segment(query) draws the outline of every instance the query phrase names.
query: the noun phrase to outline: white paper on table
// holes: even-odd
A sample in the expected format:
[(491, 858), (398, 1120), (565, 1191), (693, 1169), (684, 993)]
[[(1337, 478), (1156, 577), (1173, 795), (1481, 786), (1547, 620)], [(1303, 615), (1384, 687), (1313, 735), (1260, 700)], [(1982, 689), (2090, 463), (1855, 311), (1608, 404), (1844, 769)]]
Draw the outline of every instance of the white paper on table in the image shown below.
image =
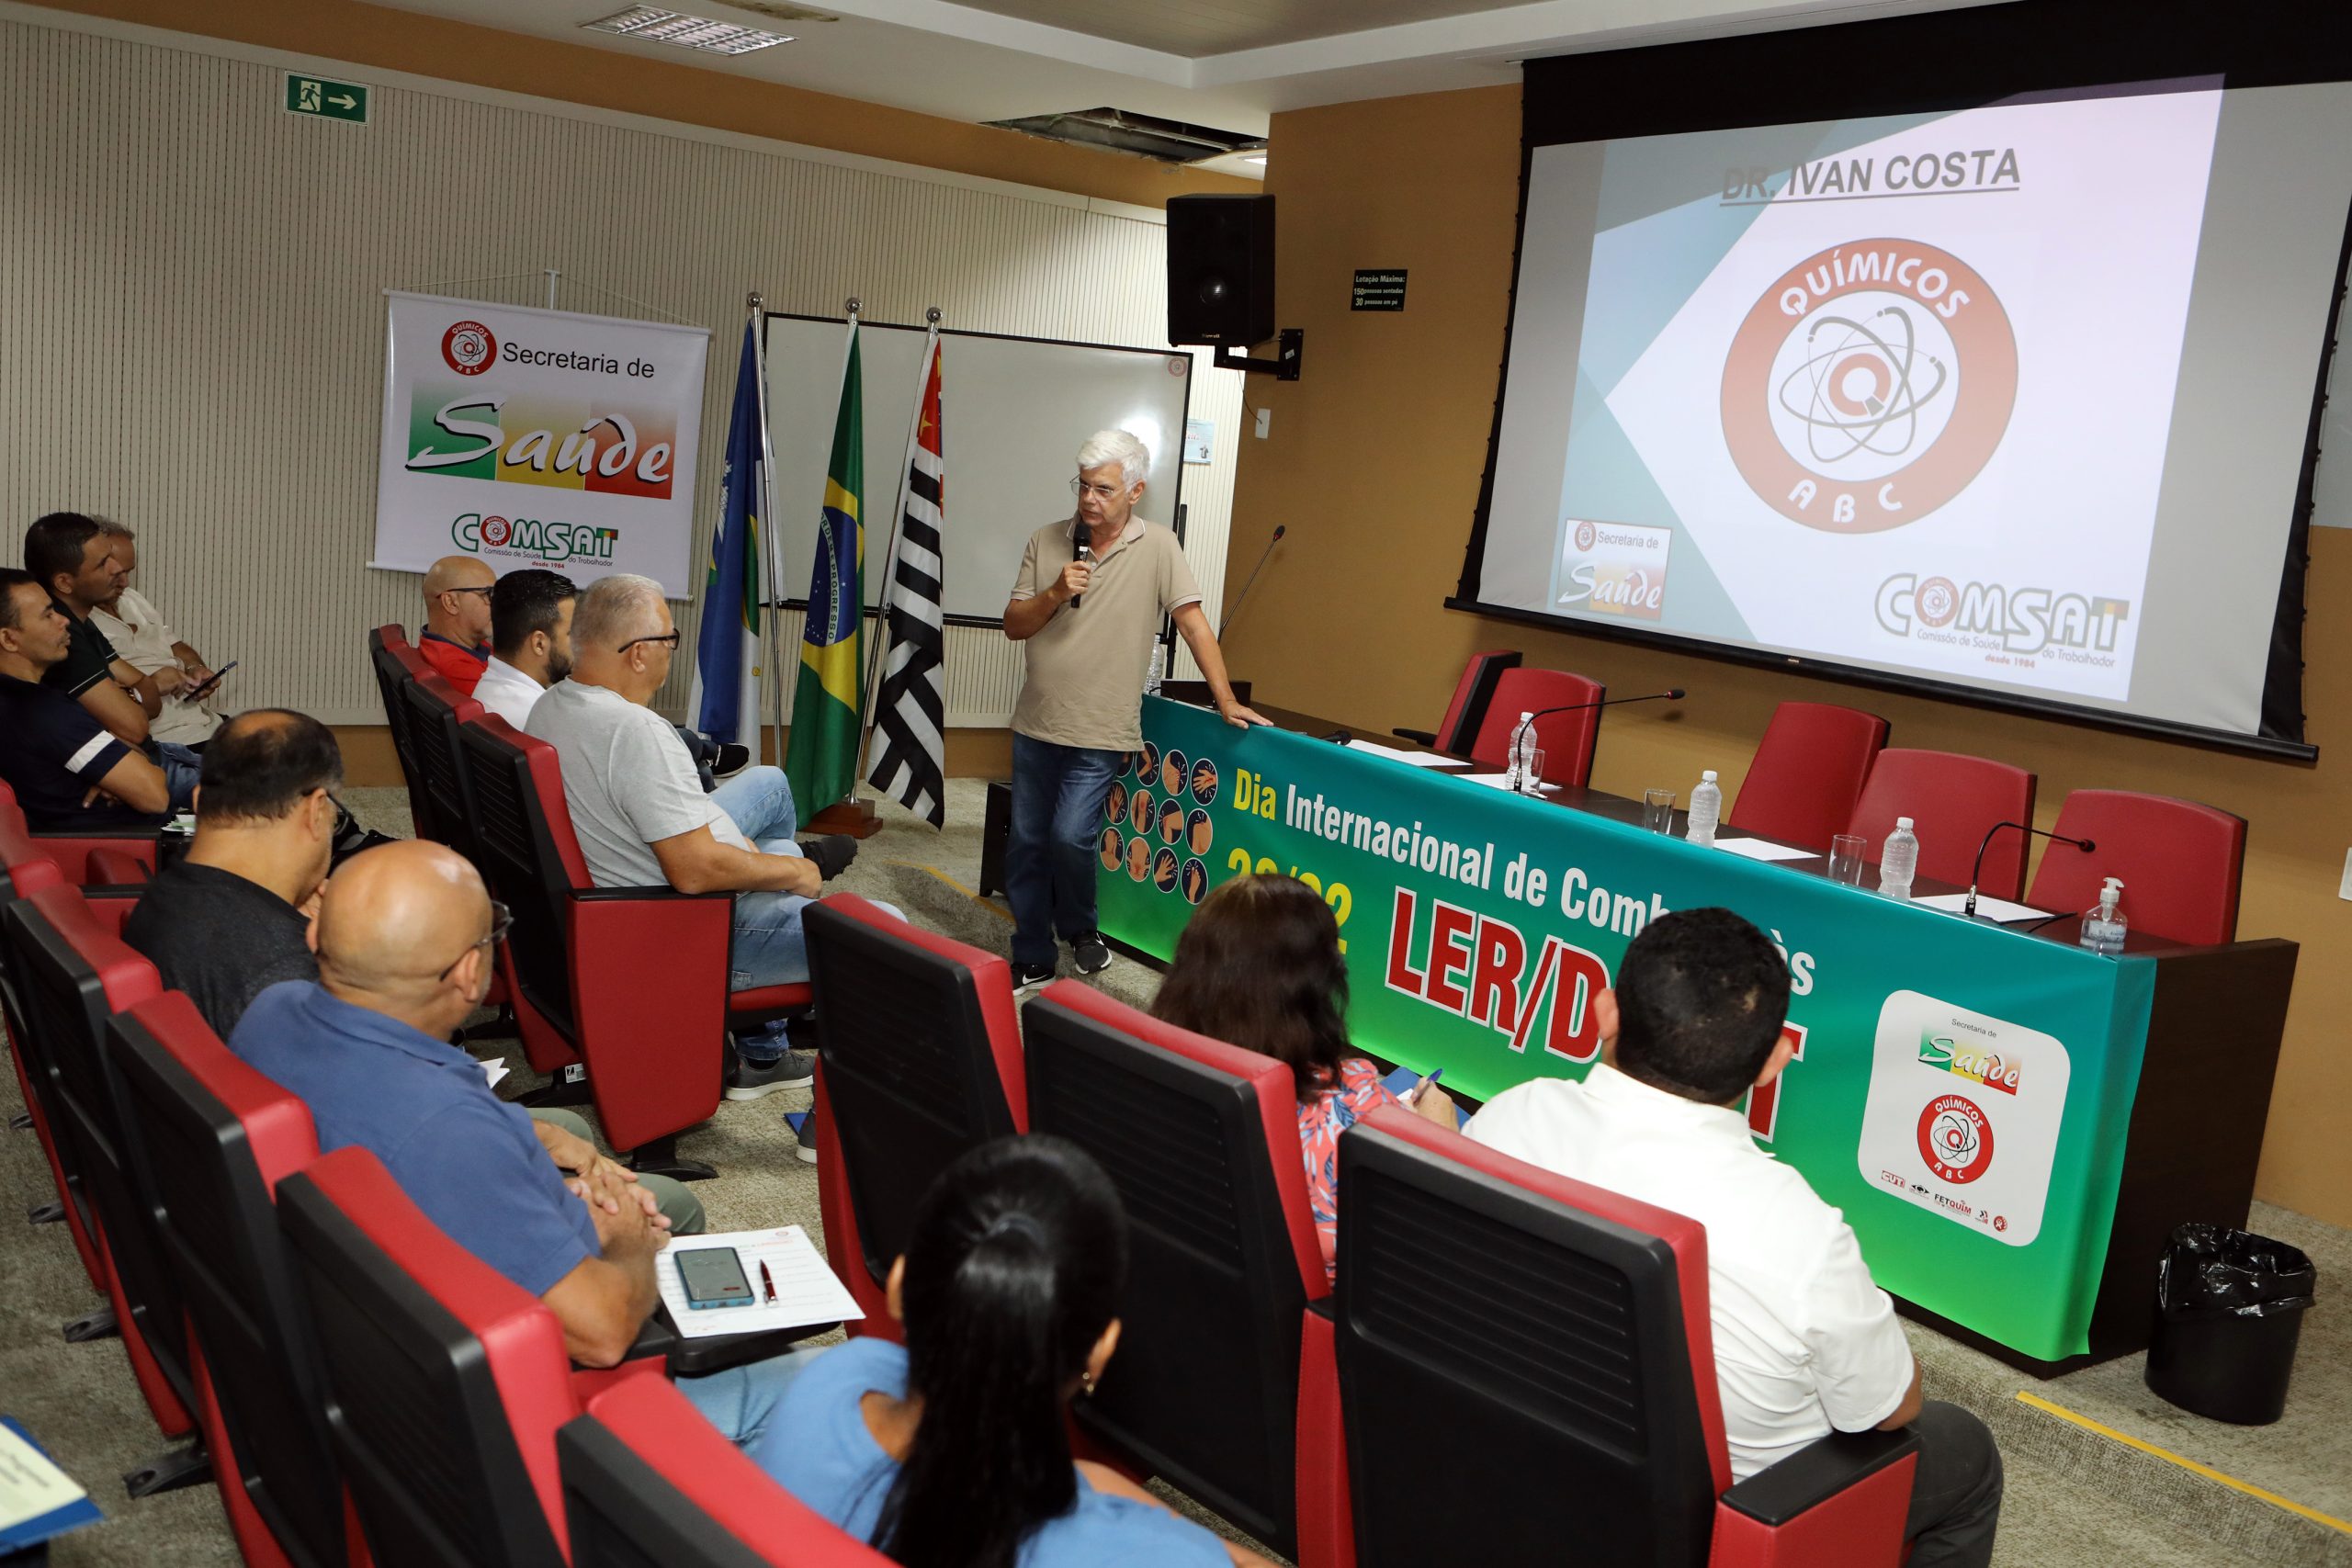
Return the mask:
[(1756, 838), (1726, 839), (1718, 838), (1713, 843), (1714, 848), (1749, 859), (1763, 862), (1779, 862), (1815, 857), (1817, 852)]
[[(788, 1226), (765, 1230), (708, 1234), (673, 1239), (656, 1258), (659, 1291), (681, 1336), (689, 1338), (794, 1328), (814, 1324), (861, 1319), (865, 1315), (800, 1226)], [(752, 1306), (695, 1309), (687, 1300), (676, 1260), (682, 1253), (715, 1247), (734, 1248), (756, 1298)], [(775, 1283), (776, 1298), (773, 1303), (764, 1301), (760, 1269), (765, 1262)]]
[(1346, 749), (1421, 768), (1454, 768), (1465, 765), (1461, 759), (1427, 751), (1409, 751), (1359, 739), (1351, 739), (1346, 744)]
[[(1981, 894), (1977, 900), (1977, 917), (1999, 923), (2009, 923), (2052, 917), (2051, 912)], [(1964, 911), (1968, 896), (1962, 893), (1919, 897), (1911, 901), (1924, 907), (1957, 914)]]
[[(1462, 780), (1500, 790), (1509, 789), (1508, 774), (1504, 773), (1470, 773), (1453, 775)], [(1556, 793), (1562, 786), (1545, 782), (1540, 786), (1545, 794)]]
[(85, 1491), (33, 1446), (5, 1425), (0, 1425), (0, 1529), (5, 1529), (66, 1506), (86, 1496)]

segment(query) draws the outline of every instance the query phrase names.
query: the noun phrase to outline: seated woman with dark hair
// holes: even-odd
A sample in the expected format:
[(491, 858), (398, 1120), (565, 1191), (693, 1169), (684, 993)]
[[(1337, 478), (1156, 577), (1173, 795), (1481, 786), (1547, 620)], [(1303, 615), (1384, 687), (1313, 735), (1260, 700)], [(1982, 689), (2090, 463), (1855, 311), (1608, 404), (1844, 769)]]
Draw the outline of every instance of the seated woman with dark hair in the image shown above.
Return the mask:
[[(1348, 983), (1335, 916), (1317, 892), (1293, 876), (1267, 874), (1238, 877), (1212, 892), (1188, 923), (1151, 1011), (1163, 1021), (1285, 1062), (1295, 1076), (1300, 1137), (1311, 1205), (1327, 1269), (1335, 1268), (1338, 1142), (1345, 1129), (1379, 1106), (1405, 1104), (1383, 1084), (1378, 1066), (1351, 1050), (1345, 1025)], [(1457, 1124), (1454, 1106), (1440, 1087), (1430, 1083), (1406, 1107), (1451, 1130)]]
[(1127, 1222), (1115, 1190), (1092, 1158), (1069, 1142), (1045, 1135), (995, 1140), (967, 1152), (933, 1182), (887, 1282), (890, 1313), (905, 1324), (906, 1346), (863, 1337), (820, 1356), (791, 1385), (752, 1457), (808, 1506), (909, 1568), (1267, 1568), (1264, 1560), (1176, 1516), (1149, 1494), (1101, 1466), (1073, 1461), (1066, 1424), (1069, 1399), (1095, 1386), (1118, 1343), (1116, 1304), (1128, 1264)]

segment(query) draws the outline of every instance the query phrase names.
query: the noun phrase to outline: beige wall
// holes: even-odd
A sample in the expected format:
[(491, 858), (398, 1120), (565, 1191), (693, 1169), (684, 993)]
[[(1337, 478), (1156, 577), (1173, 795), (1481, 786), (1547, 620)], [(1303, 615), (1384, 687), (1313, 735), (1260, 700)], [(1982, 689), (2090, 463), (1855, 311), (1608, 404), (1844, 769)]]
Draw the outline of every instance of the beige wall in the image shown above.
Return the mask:
[[(2245, 816), (2250, 825), (2240, 933), (2296, 939), (2303, 949), (2258, 1182), (2261, 1197), (2341, 1224), (2352, 1224), (2352, 1147), (2341, 1122), (2351, 1100), (2352, 906), (2335, 897), (2352, 818), (2352, 529), (2314, 529), (2305, 647), (2309, 736), (2324, 751), (2315, 768), (2262, 761), (1487, 620), (1441, 607), (1457, 581), (1486, 454), (1508, 310), (1518, 176), (1518, 91), (1513, 87), (1349, 105), (1276, 117), (1267, 186), (1280, 199), (1279, 319), (1306, 331), (1303, 379), (1288, 387), (1251, 380), (1249, 402), (1272, 409), (1270, 439), (1247, 443), (1235, 500), (1235, 536), (1249, 539), (1287, 522), (1291, 532), (1227, 637), (1231, 662), (1266, 698), (1376, 734), (1394, 725), (1433, 725), (1469, 651), (1518, 647), (1532, 662), (1582, 671), (1623, 695), (1680, 683), (1693, 694), (1678, 710), (1630, 709), (1603, 725), (1593, 782), (1621, 794), (1662, 785), (1687, 791), (1702, 767), (1716, 767), (1734, 792), (1774, 704), (1786, 698), (1849, 703), (1888, 716), (1897, 744), (1984, 753), (2037, 771), (2042, 826), (2073, 787), (2111, 785), (2201, 799)], [(1409, 269), (1408, 309), (1401, 314), (1352, 314), (1346, 309), (1351, 271), (1373, 265)], [(2228, 1072), (2233, 1042), (2216, 1039), (2211, 1071)], [(1247, 571), (1250, 552), (1238, 550), (1228, 572)]]

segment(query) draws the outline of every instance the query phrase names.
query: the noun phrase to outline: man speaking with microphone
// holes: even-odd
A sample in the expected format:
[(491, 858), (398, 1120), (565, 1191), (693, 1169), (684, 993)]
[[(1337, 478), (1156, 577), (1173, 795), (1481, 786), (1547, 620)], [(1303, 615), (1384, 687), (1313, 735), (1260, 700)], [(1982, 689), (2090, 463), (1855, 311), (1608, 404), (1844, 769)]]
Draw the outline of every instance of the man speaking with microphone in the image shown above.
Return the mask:
[(1077, 454), (1076, 513), (1032, 534), (1001, 623), (1008, 638), (1026, 644), (1024, 681), (1013, 712), (1012, 803), (1004, 881), (1016, 925), (1012, 958), (1015, 988), (1026, 990), (1054, 978), (1057, 936), (1070, 943), (1079, 974), (1092, 974), (1107, 966), (1111, 952), (1097, 927), (1095, 887), (1096, 826), (1103, 797), (1125, 754), (1141, 747), (1140, 699), (1160, 620), (1171, 615), (1227, 723), (1239, 727), (1270, 722), (1234, 698), (1199, 588), (1171, 529), (1134, 515), (1150, 460), (1143, 442), (1124, 430), (1105, 430), (1088, 438)]

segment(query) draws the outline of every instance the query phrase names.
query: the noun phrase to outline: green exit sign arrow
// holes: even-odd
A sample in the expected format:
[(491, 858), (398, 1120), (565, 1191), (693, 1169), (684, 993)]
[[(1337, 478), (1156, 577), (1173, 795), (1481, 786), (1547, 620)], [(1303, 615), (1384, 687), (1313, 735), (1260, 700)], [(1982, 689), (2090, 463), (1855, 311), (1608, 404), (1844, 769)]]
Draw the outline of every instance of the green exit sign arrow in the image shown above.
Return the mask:
[(286, 73), (284, 107), (288, 112), (302, 116), (362, 123), (368, 119), (369, 89), (364, 85), (337, 82), (294, 73)]

